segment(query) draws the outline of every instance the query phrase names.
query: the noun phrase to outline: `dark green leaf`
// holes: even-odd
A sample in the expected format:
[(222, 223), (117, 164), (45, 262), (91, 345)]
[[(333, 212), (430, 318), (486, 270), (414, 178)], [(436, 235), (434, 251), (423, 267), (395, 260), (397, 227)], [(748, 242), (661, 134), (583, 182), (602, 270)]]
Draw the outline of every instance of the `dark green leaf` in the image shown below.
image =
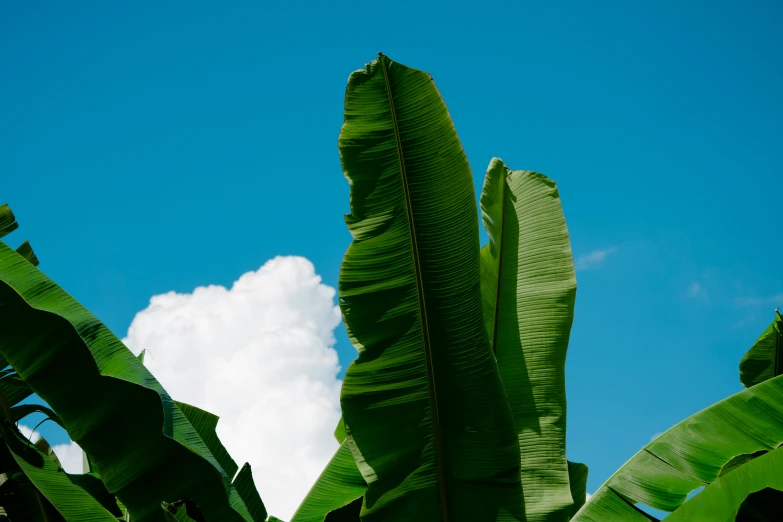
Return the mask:
[(10, 208), (7, 204), (2, 204), (0, 207), (0, 239), (18, 228), (18, 224), (13, 213)]
[(83, 489), (89, 494), (108, 511), (113, 515), (117, 517), (122, 517), (122, 512), (117, 504), (116, 497), (110, 493), (108, 491), (98, 475), (93, 473), (87, 473), (85, 474), (67, 474), (68, 478), (75, 484)]
[(360, 356), (346, 371), (341, 398), (349, 446), (368, 485), (361, 516), (372, 521), (427, 520), (486, 522), (524, 519), (519, 470), (519, 450), (513, 419), (482, 320), (478, 222), (471, 171), (447, 109), (429, 74), (406, 67), (383, 56), (349, 77), (345, 100), (345, 120), (339, 140), (342, 167), (351, 187), (351, 214), (345, 218), (354, 240), (344, 258), (340, 274), (339, 297), (347, 332)]
[(38, 404), (21, 404), (10, 408), (11, 413), (10, 420), (17, 422), (29, 415), (35, 413), (42, 413), (51, 420), (62, 427), (63, 425), (58, 415), (53, 411), (45, 406)]
[(80, 486), (76, 484), (51, 460), (42, 453), (32, 444), (21, 436), (13, 426), (5, 423), (0, 423), (0, 429), (2, 437), (15, 461), (25, 475), (39, 492), (47, 499), (67, 522), (117, 522), (113, 515), (108, 511)]
[(245, 463), (236, 476), (233, 482), (235, 489), (244, 502), (254, 522), (264, 522), (267, 517), (267, 512), (253, 479), (251, 467), (248, 463)]
[(767, 488), (750, 494), (742, 503), (736, 518), (736, 522), (775, 522), (783, 519), (783, 491), (772, 488)]
[(354, 503), (358, 500), (358, 507), (361, 508), (361, 502), (367, 488), (365, 481), (355, 463), (348, 444), (344, 441), (317, 480), (292, 518), (291, 522), (322, 522), (329, 513), (340, 510), (352, 503), (353, 508), (345, 508), (350, 512), (357, 507)]
[(29, 242), (30, 241), (24, 241), (15, 251), (28, 261), (34, 266), (39, 266), (39, 260), (33, 250)]
[[(618, 511), (617, 496), (622, 495), (633, 503), (640, 503), (666, 511), (674, 511), (685, 502), (687, 495), (695, 489), (717, 482), (721, 470), (736, 456), (775, 449), (783, 442), (783, 375), (756, 385), (719, 402), (686, 419), (655, 439), (632, 458), (606, 482), (575, 516), (577, 522), (603, 522), (607, 520), (625, 520), (617, 517), (618, 512), (631, 515), (630, 510)], [(723, 475), (720, 480), (733, 476), (758, 462), (774, 452), (769, 452)], [(694, 497), (701, 497), (710, 487)]]
[(0, 389), (1, 399), (3, 403), (3, 407), (10, 413), (11, 407), (27, 398), (34, 393), (28, 384), (16, 373), (9, 373), (0, 377)]
[(783, 319), (777, 311), (774, 320), (758, 339), (745, 355), (740, 363), (740, 380), (745, 387), (750, 387), (783, 373)]
[(589, 467), (584, 464), (571, 462), (569, 460), (568, 465), (570, 492), (574, 503), (570, 513), (569, 518), (573, 516), (584, 504), (586, 500), (586, 491)]
[(138, 522), (162, 520), (161, 502), (192, 497), (210, 521), (229, 521), (250, 520), (249, 514), (209, 449), (165, 391), (138, 359), (100, 322), (41, 272), (0, 241), (0, 351), (21, 377), (59, 416), (71, 437), (90, 455), (95, 468), (109, 491), (116, 494)]
[[(742, 504), (751, 494), (770, 487), (779, 490), (783, 489), (783, 448), (779, 448), (759, 457), (717, 479), (666, 518), (667, 522), (703, 522), (734, 521)], [(783, 505), (777, 505), (778, 517), (771, 520), (777, 521), (781, 520), (780, 516), (783, 512)], [(746, 509), (746, 517), (750, 510)]]
[(237, 464), (229, 454), (218, 437), (216, 432), (216, 428), (219, 418), (215, 415), (193, 406), (177, 401), (174, 402), (188, 420), (209, 449), (226, 474), (230, 477), (234, 477), (239, 469)]

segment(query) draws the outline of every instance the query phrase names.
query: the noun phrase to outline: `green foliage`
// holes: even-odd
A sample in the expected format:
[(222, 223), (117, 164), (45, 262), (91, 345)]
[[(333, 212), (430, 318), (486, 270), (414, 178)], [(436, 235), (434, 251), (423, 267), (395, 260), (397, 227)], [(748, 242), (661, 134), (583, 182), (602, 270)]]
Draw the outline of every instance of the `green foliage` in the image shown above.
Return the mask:
[(381, 57), (350, 76), (345, 101), (345, 121), (339, 141), (342, 166), (351, 187), (351, 214), (345, 218), (354, 239), (342, 264), (339, 293), (346, 329), (360, 356), (346, 371), (341, 400), (344, 416), (334, 433), (341, 446), (296, 513), (292, 522), (387, 520), (497, 521), (502, 520), (566, 521), (584, 501), (587, 467), (565, 460), (565, 360), (572, 319), (576, 285), (568, 235), (555, 183), (539, 173), (509, 170), (499, 159), (491, 163), (480, 202), (491, 244), (479, 249), (475, 200), (470, 169), (445, 106), (429, 75)]
[[(783, 376), (776, 362), (780, 321), (780, 316), (777, 312), (774, 321), (748, 352), (740, 364), (742, 380), (749, 388), (713, 405), (683, 421), (655, 439), (630, 460), (608, 480), (573, 519), (578, 522), (613, 520), (642, 520), (640, 512), (634, 504), (639, 503), (673, 513), (666, 520), (713, 521), (734, 521), (742, 505), (746, 514), (754, 510), (755, 502), (742, 503), (748, 496), (767, 488), (783, 489), (780, 472), (783, 467), (781, 448), (783, 441)], [(688, 493), (702, 486), (706, 487), (686, 502)], [(770, 494), (763, 500), (774, 501), (781, 498)], [(775, 507), (777, 514), (783, 513), (783, 503)]]
[[(34, 255), (23, 248), (15, 251), (0, 242), (0, 344), (3, 366), (11, 365), (0, 373), (0, 396), (4, 418), (16, 421), (33, 412), (41, 412), (64, 427), (89, 456), (90, 475), (68, 475), (62, 472), (56, 457), (44, 441), (36, 446), (21, 440), (15, 427), (5, 424), (1, 434), (9, 452), (6, 460), (13, 477), (0, 486), (0, 503), (11, 521), (44, 519), (57, 520), (117, 520), (127, 508), (134, 522), (161, 521), (171, 514), (162, 505), (189, 505), (187, 515), (195, 520), (262, 522), (267, 517), (247, 466), (232, 480), (238, 468), (215, 435), (216, 416), (173, 401), (142, 364), (106, 327), (35, 267)], [(4, 234), (16, 228), (16, 220), (6, 205), (0, 208), (0, 230)], [(14, 405), (35, 392), (53, 408), (36, 405)], [(122, 511), (114, 500), (115, 494), (121, 500)]]
[[(13, 424), (6, 420), (0, 423), (0, 431), (4, 444), (0, 446), (0, 466), (8, 478), (0, 487), (0, 501), (12, 521), (35, 520), (62, 520), (70, 522), (115, 522), (119, 511), (116, 504), (112, 507), (111, 502), (107, 501), (105, 489), (88, 478), (83, 477), (75, 478), (63, 472), (56, 460), (31, 443), (21, 435)], [(95, 496), (105, 501), (103, 505)]]
[(519, 474), (519, 452), (513, 420), (482, 320), (477, 213), (470, 169), (447, 110), (430, 76), (382, 57), (350, 76), (345, 99), (345, 121), (338, 141), (343, 170), (351, 186), (351, 214), (345, 218), (354, 240), (344, 257), (339, 282), (340, 303), (348, 335), (360, 354), (346, 371), (341, 397), (348, 444), (368, 485), (361, 517), (379, 521), (406, 519), (414, 514), (418, 520), (521, 520), (524, 516)]
[(742, 359), (740, 366), (740, 380), (745, 387), (753, 386), (777, 375), (783, 374), (783, 319), (777, 310), (775, 317), (770, 325), (762, 334)]
[(565, 452), (566, 416), (565, 362), (575, 303), (576, 281), (568, 234), (556, 184), (544, 175), (529, 171), (511, 171), (500, 159), (494, 158), (489, 166), (480, 200), (483, 222), (490, 241), (481, 251), (481, 264), (484, 320), (513, 413), (521, 455), (521, 475), (526, 517), (529, 522), (567, 521), (574, 512), (568, 465)]
[[(740, 362), (740, 379), (747, 389), (688, 418), (651, 442), (614, 474), (585, 505), (588, 466), (566, 460), (565, 364), (576, 297), (576, 282), (569, 238), (556, 184), (541, 173), (511, 170), (497, 157), (489, 165), (480, 200), (481, 216), (490, 242), (481, 249), (471, 170), (447, 109), (430, 76), (381, 56), (349, 77), (338, 152), (352, 193), (346, 223), (353, 238), (340, 271), (339, 298), (346, 330), (359, 355), (346, 371), (341, 397), (343, 416), (334, 433), (340, 446), (294, 515), (292, 522), (395, 522), (401, 520), (459, 522), (655, 521), (635, 504), (671, 511), (670, 521), (778, 520), (783, 494), (783, 322), (780, 313)], [(27, 240), (14, 250), (0, 241), (0, 474), (0, 521), (282, 522), (267, 513), (248, 464), (239, 468), (216, 435), (218, 416), (172, 399), (136, 357), (90, 313), (37, 269), (39, 261)], [(42, 413), (63, 427), (85, 451), (85, 475), (68, 475), (44, 438), (33, 444), (13, 424), (31, 413)], [(0, 238), (19, 227), (9, 206), (0, 205)], [(52, 407), (18, 404), (35, 392)], [(687, 495), (701, 486), (705, 489), (686, 502)]]

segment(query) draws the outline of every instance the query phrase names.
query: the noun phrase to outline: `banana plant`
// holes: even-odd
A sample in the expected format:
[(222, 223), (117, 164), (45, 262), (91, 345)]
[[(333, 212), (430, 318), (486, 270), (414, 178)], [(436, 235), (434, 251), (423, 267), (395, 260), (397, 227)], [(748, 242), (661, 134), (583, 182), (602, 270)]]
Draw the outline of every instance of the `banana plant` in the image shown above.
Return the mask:
[(354, 239), (343, 260), (339, 288), (340, 304), (348, 336), (360, 354), (346, 371), (341, 397), (344, 418), (335, 431), (340, 447), (299, 508), (291, 522), (327, 522), (412, 520), (433, 521), (567, 521), (584, 501), (587, 467), (566, 461), (564, 364), (573, 313), (576, 284), (568, 235), (555, 183), (539, 173), (509, 170), (499, 158), (490, 163), (480, 204), (490, 243), (480, 250), (477, 212), (470, 168), (444, 103), (430, 76), (382, 56), (350, 76), (345, 98), (345, 122), (338, 142), (342, 166), (351, 188), (351, 213), (345, 220)]
[[(746, 354), (740, 365), (741, 379), (748, 388), (701, 411), (676, 425), (646, 446), (610, 477), (575, 516), (575, 522), (596, 522), (610, 520), (637, 521), (658, 520), (638, 508), (639, 504), (670, 512), (667, 521), (717, 522), (738, 520), (777, 521), (783, 516), (783, 400), (783, 376), (777, 363), (781, 347), (781, 317), (777, 311), (773, 322)], [(705, 488), (688, 500), (688, 494), (699, 488)]]
[[(90, 469), (131, 515), (134, 522), (154, 522), (168, 520), (162, 505), (193, 505), (202, 521), (261, 522), (267, 518), (248, 468), (243, 469), (232, 482), (235, 465), (210, 438), (210, 424), (196, 426), (182, 410), (186, 406), (174, 402), (139, 360), (99, 321), (37, 268), (38, 261), (27, 242), (15, 250), (0, 241), (0, 362), (5, 369), (0, 376), (0, 389), (6, 423), (14, 419), (13, 405), (34, 392), (54, 410), (52, 414), (89, 457)], [(116, 520), (108, 510), (91, 518), (65, 511), (74, 507), (74, 481), (57, 472), (56, 464), (24, 444), (11, 426), (3, 426), (2, 436), (16, 464), (65, 520)], [(18, 225), (8, 205), (0, 206), (0, 238), (16, 229)]]

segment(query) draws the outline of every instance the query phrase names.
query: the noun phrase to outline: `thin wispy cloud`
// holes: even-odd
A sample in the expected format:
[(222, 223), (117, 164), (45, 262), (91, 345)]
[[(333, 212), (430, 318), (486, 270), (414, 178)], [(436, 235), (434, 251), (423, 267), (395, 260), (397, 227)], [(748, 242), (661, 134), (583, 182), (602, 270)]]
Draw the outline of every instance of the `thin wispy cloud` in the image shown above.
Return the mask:
[(750, 297), (739, 297), (735, 298), (735, 305), (742, 308), (765, 306), (783, 306), (783, 293), (765, 297), (752, 296)]
[(707, 292), (703, 285), (696, 281), (692, 281), (689, 285), (686, 292), (686, 296), (692, 299), (702, 299), (707, 300), (708, 298)]
[(589, 253), (578, 256), (575, 262), (575, 269), (578, 271), (588, 270), (596, 267), (602, 264), (609, 255), (615, 253), (618, 249), (618, 247), (613, 247), (603, 250), (596, 250)]

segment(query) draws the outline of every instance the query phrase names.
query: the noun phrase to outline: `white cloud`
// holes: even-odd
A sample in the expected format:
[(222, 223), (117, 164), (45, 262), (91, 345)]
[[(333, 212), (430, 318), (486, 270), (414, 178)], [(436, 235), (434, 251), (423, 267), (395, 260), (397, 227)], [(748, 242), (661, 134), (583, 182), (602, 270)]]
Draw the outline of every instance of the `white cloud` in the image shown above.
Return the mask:
[[(79, 474), (83, 473), (83, 461), (81, 448), (74, 442), (52, 445), (52, 449), (66, 472), (74, 474)], [(41, 437), (38, 431), (33, 432), (32, 428), (21, 424), (17, 427), (24, 437), (34, 443), (38, 441)]]
[(332, 434), (340, 415), (339, 395), (341, 383), (336, 377), (339, 367), (333, 331), (340, 321), (339, 309), (334, 302), (335, 290), (323, 284), (310, 261), (301, 257), (278, 257), (269, 261), (257, 271), (243, 274), (230, 289), (220, 286), (199, 287), (189, 294), (168, 293), (152, 297), (148, 307), (135, 316), (124, 341), (135, 354), (148, 349), (145, 363), (174, 399), (194, 405), (220, 416), (217, 433), (240, 467), (246, 461), (250, 462), (259, 491), (270, 514), (288, 520), (338, 446)]
[(606, 249), (593, 251), (587, 254), (583, 254), (578, 257), (575, 263), (575, 270), (580, 271), (587, 270), (595, 267), (603, 263), (607, 256), (617, 251), (619, 247), (613, 247)]
[(588, 492), (586, 492), (586, 500), (585, 502), (589, 501), (592, 496), (592, 494)]
[(84, 472), (83, 463), (83, 457), (82, 450), (79, 445), (73, 442), (53, 446), (52, 450), (55, 454), (66, 472), (73, 474), (81, 474)]
[(37, 431), (33, 432), (32, 428), (21, 424), (17, 426), (19, 430), (23, 436), (33, 443), (37, 442), (40, 438), (40, 434)]

